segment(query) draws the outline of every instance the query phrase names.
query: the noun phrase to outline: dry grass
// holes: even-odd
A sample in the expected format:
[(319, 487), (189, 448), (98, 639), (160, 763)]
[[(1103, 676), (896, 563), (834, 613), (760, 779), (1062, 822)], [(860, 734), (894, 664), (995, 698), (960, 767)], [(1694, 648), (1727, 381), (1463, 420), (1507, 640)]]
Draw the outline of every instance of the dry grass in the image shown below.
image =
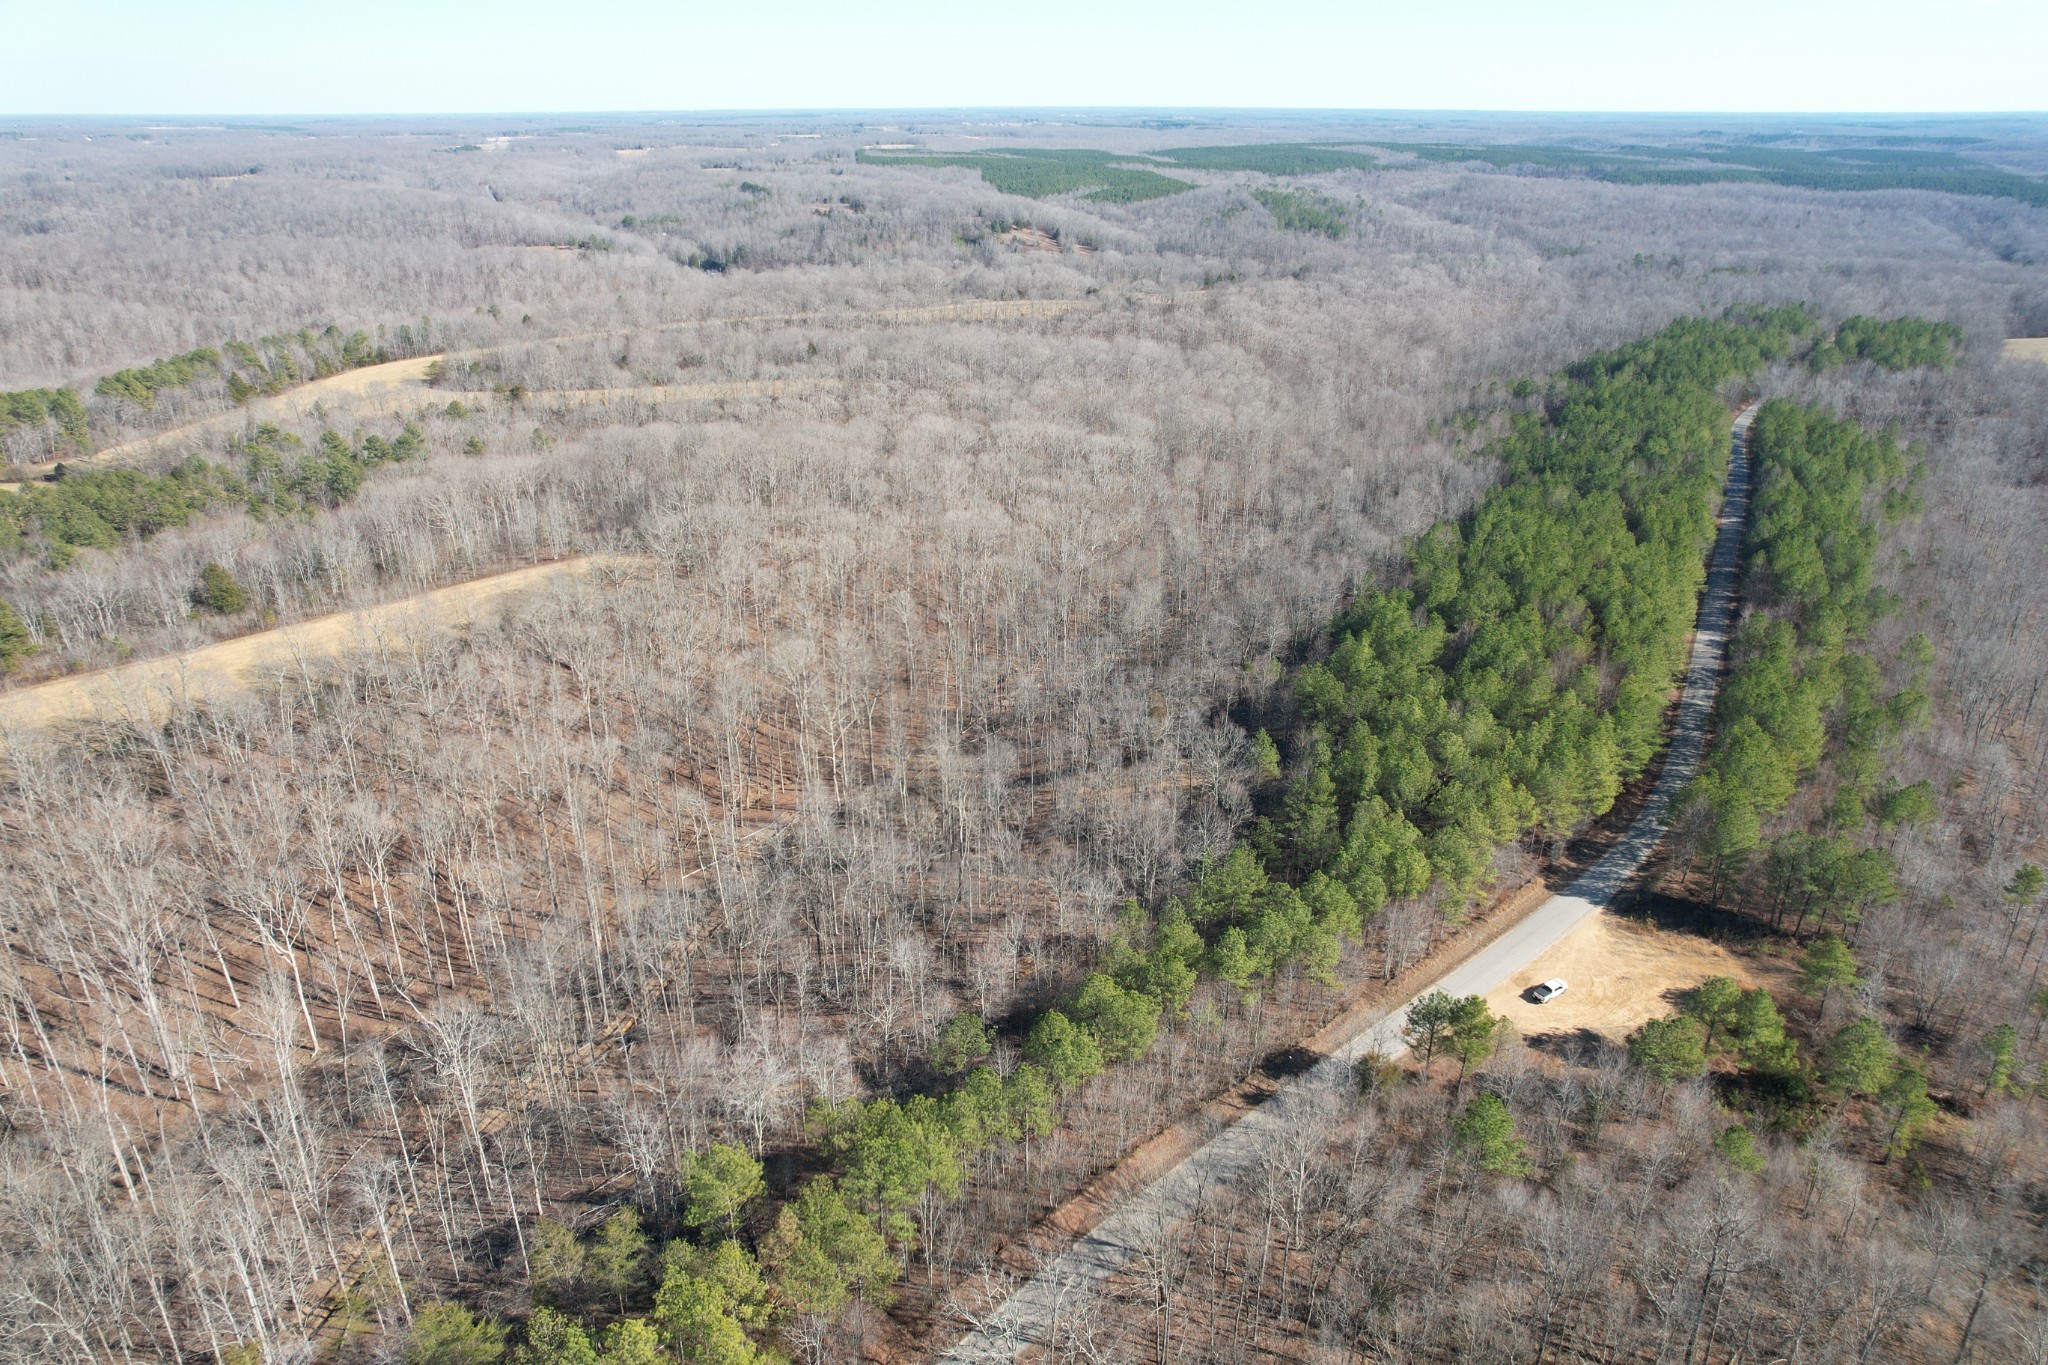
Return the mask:
[(2007, 339), (2003, 344), (2002, 355), (2007, 360), (2028, 360), (2048, 364), (2048, 337)]
[[(1588, 918), (1545, 953), (1490, 994), (1486, 1002), (1497, 1013), (1508, 1017), (1525, 1037), (1591, 1033), (1618, 1043), (1643, 1022), (1675, 1013), (1682, 994), (1712, 976), (1732, 977), (1746, 986), (1758, 985), (1752, 963), (1707, 939), (1688, 932), (1663, 928), (1603, 911)], [(1525, 994), (1535, 985), (1556, 976), (1567, 981), (1570, 990), (1549, 1004), (1535, 1004)]]

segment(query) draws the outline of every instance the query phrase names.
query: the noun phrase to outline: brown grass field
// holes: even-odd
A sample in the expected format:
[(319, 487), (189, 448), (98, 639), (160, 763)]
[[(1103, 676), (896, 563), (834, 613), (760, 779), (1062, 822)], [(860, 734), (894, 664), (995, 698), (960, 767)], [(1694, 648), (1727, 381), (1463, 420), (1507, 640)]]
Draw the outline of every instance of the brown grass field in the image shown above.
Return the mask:
[[(1490, 994), (1486, 1001), (1496, 1013), (1509, 1018), (1525, 1038), (1590, 1033), (1619, 1044), (1643, 1022), (1676, 1013), (1681, 994), (1713, 976), (1729, 976), (1746, 986), (1758, 985), (1749, 962), (1709, 939), (1682, 930), (1666, 929), (1604, 910), (1586, 920), (1545, 953)], [(1570, 989), (1550, 1004), (1534, 1004), (1525, 994), (1535, 985), (1554, 976), (1566, 980)]]

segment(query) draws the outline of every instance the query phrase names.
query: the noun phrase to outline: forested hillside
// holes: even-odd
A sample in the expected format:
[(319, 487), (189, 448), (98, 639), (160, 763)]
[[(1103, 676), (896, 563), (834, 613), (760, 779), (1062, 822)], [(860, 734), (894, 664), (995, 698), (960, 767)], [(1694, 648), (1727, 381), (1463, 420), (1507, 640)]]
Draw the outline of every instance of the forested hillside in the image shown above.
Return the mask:
[[(2026, 1124), (2041, 1087), (2031, 925), (2043, 902), (2037, 825), (2005, 791), (1980, 796), (1972, 764), (2020, 762), (2038, 788), (2036, 737), (2007, 709), (1996, 731), (1973, 727), (1961, 695), (1931, 685), (1937, 663), (1964, 648), (1937, 602), (1937, 581), (1897, 552), (1899, 540), (1958, 510), (1946, 498), (2023, 493), (1972, 450), (1981, 441), (2028, 469), (2036, 398), (1958, 445), (1907, 448), (1815, 404), (1770, 400), (1751, 429), (1759, 486), (1745, 565), (1745, 617), (1716, 717), (1716, 740), (1653, 882), (1633, 910), (1651, 923), (1705, 930), (1739, 946), (1745, 977), (1713, 976), (1653, 1007), (1623, 1047), (1557, 1033), (1523, 1039), (1479, 999), (1424, 1001), (1408, 1025), (1422, 1064), (1361, 1063), (1357, 1105), (1319, 1113), (1199, 1224), (1162, 1236), (1157, 1252), (1063, 1325), (1063, 1338), (1114, 1354), (1157, 1347), (1201, 1358), (1307, 1354), (1335, 1346), (1413, 1358), (1706, 1356), (1766, 1341), (1774, 1352), (1830, 1358), (2030, 1358), (2041, 1344), (2039, 1305), (2016, 1276), (2036, 1253)], [(1926, 395), (1951, 357), (1938, 349), (1891, 380), (1865, 375), (1861, 402), (1897, 415), (1902, 392)], [(1870, 329), (1906, 346), (1927, 330), (1911, 320)], [(1962, 484), (1930, 474), (1949, 459), (1972, 473)], [(1432, 1059), (1457, 1058), (1454, 1080)], [(2004, 859), (1983, 856), (2004, 835)]]
[[(2027, 1359), (2048, 1336), (2039, 1286), (2042, 908), (2048, 369), (1997, 359), (2003, 337), (2048, 332), (2048, 210), (2007, 194), (1828, 186), (1792, 154), (1735, 181), (1481, 157), (1523, 133), (1372, 124), (1024, 126), (1009, 145), (944, 119), (212, 127), (33, 124), (0, 144), (0, 996), (0, 1356), (10, 1359), (567, 1361), (935, 1359), (1099, 1206), (1300, 1067), (1311, 1035), (1474, 949), (1600, 848), (1657, 770), (1716, 522), (1735, 410), (1759, 398), (1742, 616), (1710, 751), (1629, 923), (1733, 964), (1582, 1030), (1511, 1035), (1497, 1003), (1448, 999), (1414, 1055), (1364, 1069), (1359, 1092), (1061, 1322), (1053, 1354), (1076, 1359)], [(1642, 129), (1587, 127), (1602, 149), (1642, 146)], [(456, 599), (516, 569), (520, 591)]]

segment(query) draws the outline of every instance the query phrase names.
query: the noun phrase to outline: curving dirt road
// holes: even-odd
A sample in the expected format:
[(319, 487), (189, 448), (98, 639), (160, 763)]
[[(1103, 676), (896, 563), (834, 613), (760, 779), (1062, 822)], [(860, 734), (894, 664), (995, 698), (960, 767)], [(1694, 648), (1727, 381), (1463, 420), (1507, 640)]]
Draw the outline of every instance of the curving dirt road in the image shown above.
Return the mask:
[(568, 573), (624, 563), (616, 556), (579, 556), (501, 572), (371, 607), (337, 613), (226, 640), (174, 655), (160, 656), (0, 693), (0, 730), (21, 727), (49, 728), (81, 719), (158, 722), (175, 707), (243, 691), (261, 678), (337, 657), (352, 650), (403, 647), (427, 634), (470, 623), (489, 607)]
[(1402, 1036), (1408, 1010), (1422, 994), (1441, 989), (1455, 996), (1490, 994), (1612, 899), (1660, 843), (1671, 803), (1695, 773), (1702, 757), (1733, 617), (1739, 553), (1750, 496), (1748, 430), (1758, 408), (1753, 403), (1733, 421), (1731, 466), (1672, 741), (1653, 792), (1624, 836), (1590, 870), (1482, 949), (1421, 987), (1407, 1002), (1365, 1024), (1311, 1067), (1141, 1190), (1021, 1285), (941, 1358), (961, 1365), (1012, 1360), (1028, 1348), (1051, 1343), (1064, 1317), (1132, 1259), (1157, 1243), (1162, 1230), (1199, 1214), (1208, 1189), (1230, 1183), (1250, 1171), (1303, 1121), (1350, 1090), (1354, 1064), (1370, 1052), (1392, 1057), (1407, 1051)]
[[(200, 700), (245, 687), (253, 676), (312, 656), (332, 657), (353, 646), (374, 646), (426, 625), (438, 628), (463, 623), (481, 606), (581, 563), (581, 558), (501, 573), (361, 611), (344, 612), (191, 650), (0, 693), (0, 726), (49, 726), (86, 718), (160, 719), (177, 700)], [(444, 356), (436, 353), (348, 371), (172, 429), (67, 461), (73, 467), (131, 462), (203, 436), (225, 434), (249, 424), (303, 414), (322, 402), (351, 399), (487, 398), (486, 394), (437, 391), (430, 387), (427, 374)], [(846, 318), (899, 323), (1051, 317), (1101, 305), (1097, 299), (1029, 299), (968, 300), (855, 314), (813, 312), (695, 319), (661, 326), (664, 331), (716, 325)], [(788, 379), (710, 382), (629, 388), (533, 392), (526, 401), (574, 406), (792, 396), (841, 387), (843, 380), (796, 376)], [(55, 464), (29, 467), (32, 474), (48, 474)]]
[[(782, 398), (846, 387), (853, 381), (831, 377), (797, 376), (777, 379), (739, 380), (592, 389), (560, 389), (529, 392), (521, 401), (532, 407), (574, 407), (733, 400), (747, 398)], [(489, 402), (495, 395), (488, 391), (449, 391), (446, 396), (476, 403)]]
[[(229, 434), (255, 423), (301, 416), (323, 402), (357, 399), (390, 400), (437, 398), (426, 377), (433, 366), (447, 358), (443, 352), (343, 372), (154, 434), (60, 462), (72, 467), (130, 464), (200, 438)], [(665, 332), (720, 325), (838, 320), (918, 323), (958, 320), (993, 321), (1005, 318), (1059, 317), (1078, 309), (1100, 306), (1097, 299), (1024, 299), (967, 300), (856, 313), (801, 312), (692, 319), (658, 325), (648, 330)], [(783, 380), (730, 381), (623, 389), (543, 391), (529, 394), (529, 401), (556, 401), (575, 406), (637, 398), (646, 401), (772, 397), (833, 387), (839, 381), (799, 378)], [(23, 467), (32, 478), (47, 477), (60, 461), (50, 461)], [(611, 330), (576, 333), (551, 339), (558, 342), (613, 335)], [(488, 394), (449, 391), (440, 396), (469, 399), (488, 398)], [(21, 482), (0, 483), (0, 491), (19, 491)]]
[[(305, 414), (323, 402), (345, 399), (399, 400), (409, 396), (432, 397), (426, 374), (440, 356), (432, 354), (351, 370), (311, 382), (279, 394), (254, 399), (249, 403), (161, 432), (63, 461), (70, 468), (135, 462), (196, 439), (241, 431), (245, 425), (283, 420)], [(56, 461), (26, 467), (29, 474), (39, 478), (55, 470)]]

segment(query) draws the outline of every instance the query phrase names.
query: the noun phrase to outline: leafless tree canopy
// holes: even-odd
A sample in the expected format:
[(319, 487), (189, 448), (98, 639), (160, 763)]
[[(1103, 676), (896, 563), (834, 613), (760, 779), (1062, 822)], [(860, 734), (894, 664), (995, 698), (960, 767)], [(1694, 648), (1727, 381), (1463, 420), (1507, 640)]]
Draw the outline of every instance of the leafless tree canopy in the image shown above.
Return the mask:
[[(1912, 313), (1961, 325), (1968, 354), (1948, 371), (1773, 369), (1758, 384), (1924, 445), (1919, 511), (1885, 530), (1877, 576), (1900, 604), (1874, 633), (1880, 655), (1929, 637), (1931, 712), (1892, 764), (1939, 795), (1935, 819), (1885, 832), (1902, 891), (1855, 930), (1861, 1012), (1920, 1057), (1940, 1113), (1911, 1159), (1886, 1160), (1874, 1117), (1757, 1141), (1761, 1172), (1730, 1179), (1714, 1090), (1650, 1082), (1613, 1047), (1504, 1049), (1477, 1081), (1508, 1103), (1539, 1174), (1499, 1181), (1464, 1160), (1445, 1091), (1411, 1085), (1320, 1115), (1283, 1154), (1061, 1326), (1073, 1359), (2048, 1360), (2040, 1122), (2043, 904), (2006, 894), (2017, 867), (2048, 861), (2048, 367), (1999, 359), (2005, 337), (2048, 333), (2048, 211), (2006, 199), (1728, 184), (1645, 186), (1457, 163), (1303, 177), (1346, 214), (1341, 239), (1280, 229), (1243, 173), (1185, 171), (1196, 190), (1134, 205), (1000, 195), (969, 170), (857, 163), (872, 142), (972, 148), (980, 125), (824, 120), (499, 127), (452, 121), (274, 130), (25, 123), (0, 138), (0, 391), (73, 388), (108, 465), (160, 476), (195, 454), (239, 472), (251, 438), (311, 452), (417, 430), (421, 457), (370, 466), (359, 492), (262, 508), (241, 497), (66, 558), (29, 543), (0, 563), (0, 593), (31, 646), (2, 693), (559, 560), (569, 568), (454, 630), (425, 612), (345, 655), (268, 659), (235, 697), (48, 728), (18, 718), (0, 737), (0, 1354), (10, 1359), (300, 1358), (305, 1346), (388, 1359), (428, 1299), (519, 1321), (531, 1311), (542, 1223), (589, 1229), (628, 1205), (660, 1233), (680, 1233), (680, 1162), (717, 1141), (756, 1153), (779, 1201), (819, 1167), (807, 1105), (929, 1090), (938, 1032), (962, 1011), (996, 1024), (996, 1065), (1012, 1065), (1016, 1026), (1072, 989), (1114, 940), (1127, 899), (1155, 906), (1253, 816), (1252, 730), (1286, 716), (1285, 669), (1312, 655), (1334, 610), (1494, 484), (1510, 386), (1688, 315), (1798, 302), (1824, 320)], [(912, 1359), (944, 1347), (1007, 1275), (1039, 1220), (1143, 1141), (1326, 1020), (1344, 993), (1299, 975), (1250, 1000), (1210, 982), (1144, 1056), (1083, 1086), (1056, 1132), (982, 1150), (957, 1196), (924, 1208), (893, 1307), (787, 1317), (783, 1349), (848, 1359), (864, 1339)], [(333, 329), (400, 359), (438, 357), (429, 383), (331, 385), (258, 420), (212, 372), (144, 403), (93, 391), (100, 376), (196, 350)], [(1430, 896), (1389, 906), (1345, 952), (1344, 982), (1392, 977), (1458, 930), (1458, 906)], [(1026, 145), (1150, 146), (1359, 135), (1340, 126), (1136, 127), (1008, 129)], [(1763, 891), (1747, 884), (1699, 914), (1762, 953)], [(1985, 133), (2005, 165), (2040, 168), (2048, 129), (2012, 122)], [(7, 462), (35, 489), (55, 435), (0, 427)], [(1533, 844), (1500, 852), (1491, 885), (1505, 896), (1557, 851)], [(1846, 1005), (1787, 991), (1789, 1026), (1817, 1040)], [(1987, 1094), (1985, 1038), (2014, 1027), (2013, 1095)], [(239, 612), (194, 607), (209, 564), (247, 592)], [(1704, 899), (1674, 854), (1657, 901)], [(772, 1202), (740, 1230), (749, 1248), (773, 1244)], [(1815, 790), (1780, 825), (1821, 819)]]

